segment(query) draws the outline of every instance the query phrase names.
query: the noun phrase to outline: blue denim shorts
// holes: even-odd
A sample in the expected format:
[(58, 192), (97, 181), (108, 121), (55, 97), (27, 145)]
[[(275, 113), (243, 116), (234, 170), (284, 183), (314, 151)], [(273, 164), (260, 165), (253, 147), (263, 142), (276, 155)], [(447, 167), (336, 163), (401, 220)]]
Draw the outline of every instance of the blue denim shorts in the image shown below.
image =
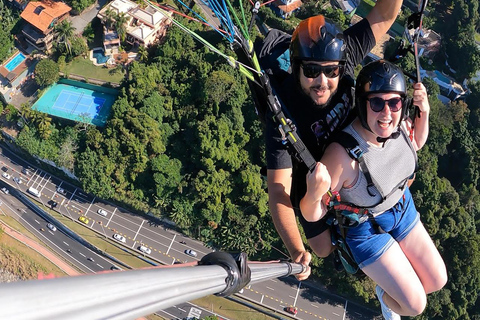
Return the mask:
[(404, 239), (419, 221), (419, 214), (416, 209), (409, 189), (407, 188), (399, 202), (390, 209), (375, 217), (376, 223), (387, 233), (378, 234), (375, 229), (370, 219), (354, 228), (348, 229), (347, 234), (346, 241), (357, 264), (362, 268), (374, 262), (378, 259), (393, 245), (394, 241), (399, 242)]

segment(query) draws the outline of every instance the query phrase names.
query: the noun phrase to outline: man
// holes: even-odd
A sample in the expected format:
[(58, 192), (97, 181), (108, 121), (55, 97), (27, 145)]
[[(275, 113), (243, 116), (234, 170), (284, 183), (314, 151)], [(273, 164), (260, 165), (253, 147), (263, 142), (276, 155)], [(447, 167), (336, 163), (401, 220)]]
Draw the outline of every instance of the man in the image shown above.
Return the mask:
[[(323, 151), (333, 134), (347, 125), (354, 116), (350, 111), (353, 106), (354, 69), (392, 25), (402, 5), (402, 0), (378, 0), (367, 17), (341, 34), (334, 25), (326, 21), (323, 16), (315, 16), (302, 21), (293, 33), (290, 48), (290, 56), (292, 72), (277, 89), (278, 95), (287, 108), (286, 113), (294, 123), (301, 138), (316, 160), (320, 160)], [(307, 223), (299, 212), (298, 205), (306, 190), (306, 166), (291, 158), (273, 121), (267, 119), (266, 138), (267, 178), (270, 210), (274, 224), (293, 260), (308, 266), (311, 259), (310, 253), (305, 250), (295, 218), (296, 211), (306, 235), (310, 246), (319, 257), (327, 257), (332, 251), (330, 233), (324, 219), (314, 223)], [(298, 276), (298, 280), (305, 280), (310, 274), (309, 266), (304, 273)]]

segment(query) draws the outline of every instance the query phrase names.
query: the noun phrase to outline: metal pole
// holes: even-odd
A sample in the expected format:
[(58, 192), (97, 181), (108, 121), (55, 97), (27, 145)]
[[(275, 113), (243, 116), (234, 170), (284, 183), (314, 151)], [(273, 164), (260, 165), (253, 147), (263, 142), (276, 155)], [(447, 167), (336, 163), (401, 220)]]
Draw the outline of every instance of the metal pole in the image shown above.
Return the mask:
[[(133, 319), (150, 314), (177, 304), (213, 294), (217, 294), (225, 291), (230, 281), (232, 274), (220, 265), (206, 265), (186, 266), (179, 265), (174, 266), (148, 268), (136, 270), (107, 272), (98, 274), (40, 280), (35, 280), (0, 284), (0, 319), (18, 320), (31, 319), (39, 320), (66, 319), (77, 320), (90, 319)], [(271, 262), (273, 263), (249, 263), (252, 282), (258, 282), (276, 277), (289, 275), (296, 271), (301, 273), (302, 267), (296, 264)]]

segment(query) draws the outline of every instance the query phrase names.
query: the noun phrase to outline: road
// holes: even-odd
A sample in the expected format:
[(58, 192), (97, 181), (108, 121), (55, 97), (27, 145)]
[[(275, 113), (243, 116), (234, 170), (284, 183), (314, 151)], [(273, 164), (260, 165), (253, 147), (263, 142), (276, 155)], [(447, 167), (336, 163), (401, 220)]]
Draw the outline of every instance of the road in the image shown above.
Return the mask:
[[(141, 245), (148, 247), (153, 251), (145, 257), (166, 264), (172, 264), (176, 261), (185, 262), (197, 261), (206, 254), (212, 251), (200, 242), (186, 237), (163, 224), (151, 221), (89, 194), (41, 170), (19, 158), (4, 147), (0, 159), (1, 173), (7, 172), (12, 178), (0, 177), (3, 181), (24, 192), (32, 187), (38, 190), (41, 194), (38, 200), (51, 206), (56, 202), (55, 210), (76, 221), (82, 216), (88, 219), (88, 227), (105, 236), (112, 239), (114, 234), (120, 234), (126, 238), (126, 243), (117, 243), (138, 252), (139, 256), (146, 256), (137, 249)], [(295, 306), (299, 309), (296, 318), (308, 320), (328, 319), (333, 320), (342, 320), (346, 319), (365, 320), (375, 318), (378, 314), (358, 307), (337, 296), (332, 295), (324, 291), (301, 284), (292, 277), (283, 279), (275, 279), (256, 284), (245, 288), (241, 296), (255, 303), (260, 304), (285, 315), (284, 308), (290, 306)], [(93, 257), (94, 262), (85, 260), (94, 253), (85, 252), (80, 248), (75, 247), (70, 257), (79, 260), (88, 268), (97, 271), (111, 267), (111, 263), (100, 263), (101, 259), (97, 256)], [(42, 225), (46, 227), (46, 221), (28, 221), (37, 231)], [(192, 257), (184, 253), (188, 248), (197, 252), (197, 257)], [(172, 310), (166, 311), (176, 316), (180, 309), (176, 305)], [(61, 254), (66, 254), (66, 245), (59, 244)], [(106, 210), (106, 217), (98, 213), (99, 209)], [(14, 182), (13, 177), (20, 179), (20, 183)]]

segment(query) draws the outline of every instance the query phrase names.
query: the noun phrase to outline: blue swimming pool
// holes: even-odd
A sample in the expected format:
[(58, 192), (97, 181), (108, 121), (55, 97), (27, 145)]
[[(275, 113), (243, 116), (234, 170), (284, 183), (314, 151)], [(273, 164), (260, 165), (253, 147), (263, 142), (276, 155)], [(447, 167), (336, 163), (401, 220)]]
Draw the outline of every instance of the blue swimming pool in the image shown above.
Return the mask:
[(105, 56), (104, 53), (103, 49), (94, 49), (93, 52), (93, 57), (97, 60), (97, 64), (101, 64), (105, 63), (108, 59), (109, 58)]
[(448, 78), (439, 71), (436, 70), (434, 71), (438, 79), (443, 82), (447, 84), (451, 84), (449, 83), (451, 82), (449, 78)]
[(20, 52), (9, 61), (5, 66), (6, 69), (11, 72), (12, 71), (26, 59), (26, 57)]

